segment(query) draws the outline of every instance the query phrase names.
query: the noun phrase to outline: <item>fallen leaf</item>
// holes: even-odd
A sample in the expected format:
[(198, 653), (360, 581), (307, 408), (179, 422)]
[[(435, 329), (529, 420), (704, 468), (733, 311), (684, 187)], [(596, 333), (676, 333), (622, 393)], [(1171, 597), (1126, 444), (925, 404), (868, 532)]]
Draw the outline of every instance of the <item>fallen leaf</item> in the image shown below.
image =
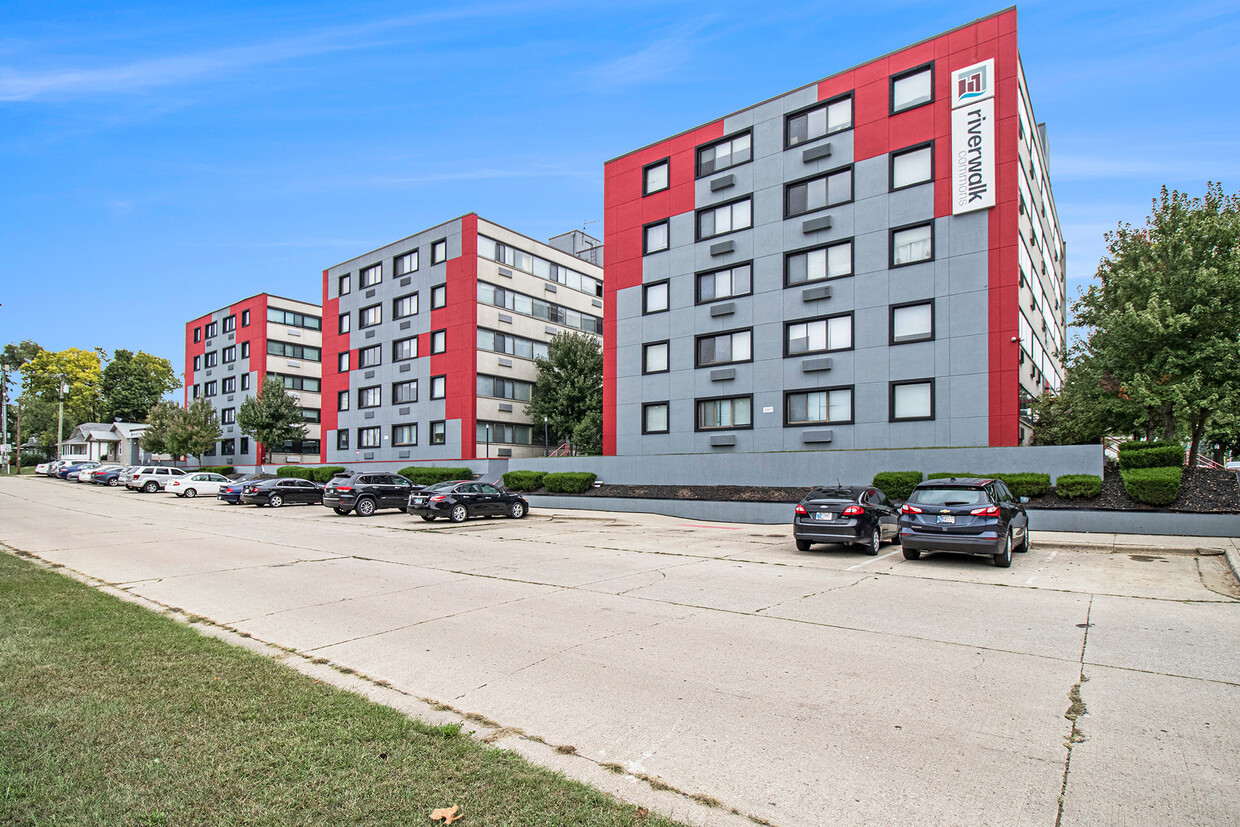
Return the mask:
[(639, 819), (645, 819), (648, 815), (648, 809), (643, 807), (637, 807), (637, 815)]
[(446, 824), (450, 824), (455, 821), (463, 818), (463, 814), (457, 814), (459, 808), (456, 804), (449, 808), (444, 808), (433, 810), (430, 817), (432, 821), (442, 821)]

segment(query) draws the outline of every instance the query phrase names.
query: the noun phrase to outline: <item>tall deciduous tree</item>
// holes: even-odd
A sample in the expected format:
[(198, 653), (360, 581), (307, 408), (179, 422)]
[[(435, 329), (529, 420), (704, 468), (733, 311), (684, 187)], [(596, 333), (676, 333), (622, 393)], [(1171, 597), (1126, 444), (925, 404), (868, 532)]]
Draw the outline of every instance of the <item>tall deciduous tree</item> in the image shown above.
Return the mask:
[(144, 418), (148, 426), (140, 438), (141, 447), (146, 451), (152, 454), (173, 454), (170, 438), (183, 411), (179, 406), (172, 402), (166, 400), (162, 400), (153, 405), (146, 414)]
[[(280, 380), (269, 377), (264, 381), (258, 394), (243, 401), (237, 411), (236, 422), (241, 431), (255, 439), (265, 454), (271, 447), (280, 445), (287, 441), (299, 440), (305, 437), (307, 430), (302, 413), (297, 401), (289, 394)], [(260, 465), (264, 461), (260, 456)]]
[(180, 387), (181, 383), (170, 361), (141, 351), (134, 353), (125, 349), (117, 349), (108, 365), (102, 370), (100, 387), (105, 422), (116, 418), (129, 422), (143, 422), (148, 411), (167, 393)]
[(1116, 395), (1138, 403), (1165, 438), (1174, 438), (1181, 422), (1188, 428), (1191, 444), (1189, 464), (1195, 464), (1199, 442), (1216, 412), (1240, 408), (1240, 270), (1240, 197), (1223, 193), (1221, 185), (1210, 183), (1203, 199), (1163, 188), (1144, 227), (1137, 229), (1123, 223), (1106, 237), (1109, 252), (1096, 273), (1098, 280), (1074, 304), (1076, 323), (1088, 329), (1080, 354), (1099, 373), (1105, 372), (1117, 382)]
[(66, 416), (79, 422), (97, 420), (102, 412), (100, 385), (102, 372), (103, 352), (96, 350), (82, 350), (75, 347), (57, 352), (43, 350), (37, 353), (30, 361), (23, 372), (23, 389), (51, 400), (59, 400), (59, 384), (63, 380), (67, 386), (64, 401)]
[(219, 439), (222, 433), (217, 414), (209, 401), (204, 396), (192, 401), (186, 409), (178, 409), (179, 413), (173, 420), (168, 437), (168, 445), (174, 455), (194, 456), (198, 458), (200, 466), (202, 454), (211, 449)]
[[(19, 393), (15, 399), (14, 390), (22, 384), (21, 379), (30, 361), (44, 349), (32, 340), (25, 340), (17, 344), (6, 344), (0, 352), (0, 365), (5, 369), (1, 375), (5, 386), (0, 391), (0, 397), (9, 409), (9, 426), (13, 433), (13, 441), (17, 472), (21, 471), (21, 454), (23, 415), (33, 398), (29, 394)], [(2, 434), (0, 438), (0, 443), (8, 440), (8, 434)]]
[(534, 431), (538, 431), (545, 417), (551, 436), (555, 438), (570, 437), (581, 451), (588, 453), (601, 451), (602, 437), (602, 398), (603, 356), (599, 339), (585, 333), (566, 333), (555, 334), (548, 346), (548, 357), (536, 359), (537, 379), (526, 413), (534, 422)]

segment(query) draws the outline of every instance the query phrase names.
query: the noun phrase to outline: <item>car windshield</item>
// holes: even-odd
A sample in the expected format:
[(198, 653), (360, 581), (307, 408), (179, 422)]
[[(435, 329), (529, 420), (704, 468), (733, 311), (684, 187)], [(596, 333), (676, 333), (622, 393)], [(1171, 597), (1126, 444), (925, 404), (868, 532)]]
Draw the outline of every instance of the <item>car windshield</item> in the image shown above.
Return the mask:
[(913, 490), (908, 502), (926, 505), (968, 505), (986, 503), (988, 499), (984, 490), (973, 488), (958, 488), (943, 487), (939, 488), (920, 488)]

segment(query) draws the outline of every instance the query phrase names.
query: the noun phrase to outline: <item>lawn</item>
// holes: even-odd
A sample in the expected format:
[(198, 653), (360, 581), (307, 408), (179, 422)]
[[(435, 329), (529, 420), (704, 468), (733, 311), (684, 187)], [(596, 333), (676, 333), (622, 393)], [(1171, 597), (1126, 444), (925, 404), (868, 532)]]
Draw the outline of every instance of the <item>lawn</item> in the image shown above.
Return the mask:
[(460, 825), (581, 825), (674, 824), (506, 752), (480, 743), (447, 727), (435, 727), (312, 679), (267, 658), (197, 633), (192, 627), (102, 593), (62, 575), (0, 551), (0, 825), (429, 825), (431, 809), (459, 805)]

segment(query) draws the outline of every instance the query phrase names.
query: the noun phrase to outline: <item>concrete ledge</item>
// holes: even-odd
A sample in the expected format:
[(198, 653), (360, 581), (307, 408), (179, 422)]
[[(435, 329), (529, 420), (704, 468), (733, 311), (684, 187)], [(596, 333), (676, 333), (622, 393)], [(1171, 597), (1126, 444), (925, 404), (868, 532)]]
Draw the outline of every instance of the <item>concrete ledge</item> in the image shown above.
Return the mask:
[(546, 495), (525, 495), (532, 508), (649, 513), (707, 521), (761, 524), (792, 524), (794, 503), (769, 503), (642, 499), (638, 498), (584, 497)]
[(1029, 509), (1030, 527), (1034, 530), (1044, 530), (1100, 533), (1210, 537), (1240, 537), (1240, 515), (1228, 514), (1198, 514), (1127, 511), (1111, 511), (1080, 509)]

